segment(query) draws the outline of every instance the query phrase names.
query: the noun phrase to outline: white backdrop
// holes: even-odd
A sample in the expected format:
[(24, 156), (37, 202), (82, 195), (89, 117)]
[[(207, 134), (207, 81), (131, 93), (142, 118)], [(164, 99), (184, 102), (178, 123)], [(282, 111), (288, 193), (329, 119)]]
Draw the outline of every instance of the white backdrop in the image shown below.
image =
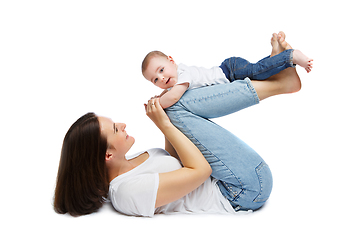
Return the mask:
[[(357, 95), (360, 80), (358, 72), (359, 38), (358, 24), (360, 20), (355, 1), (329, 1), (325, 4), (317, 4), (313, 1), (195, 1), (77, 1), (18, 1), (0, 1), (0, 38), (1, 166), (0, 170), (2, 235), (11, 237), (44, 236), (53, 239), (76, 239), (140, 237), (157, 236), (161, 238), (181, 239), (199, 235), (203, 239), (231, 238), (254, 239), (269, 237), (281, 239), (295, 239), (355, 236), (356, 220), (359, 213), (358, 199), (359, 125), (359, 102)], [(110, 205), (105, 205), (97, 214), (76, 218), (56, 214), (51, 207), (62, 140), (70, 125), (80, 116), (90, 111), (127, 124), (127, 132), (137, 139), (131, 153), (154, 147), (163, 147), (163, 138), (160, 132), (144, 114), (143, 103), (160, 91), (142, 78), (140, 67), (143, 58), (150, 50), (160, 50), (172, 56), (176, 62), (207, 67), (218, 65), (227, 57), (240, 56), (254, 62), (269, 54), (271, 33), (284, 30), (290, 44), (314, 59), (314, 70), (309, 74), (297, 68), (304, 87), (299, 93), (271, 98), (256, 106), (215, 121), (234, 133), (256, 150), (270, 166), (274, 179), (274, 186), (270, 201), (256, 213), (233, 216), (200, 215), (157, 216), (153, 219), (126, 217), (115, 212)]]

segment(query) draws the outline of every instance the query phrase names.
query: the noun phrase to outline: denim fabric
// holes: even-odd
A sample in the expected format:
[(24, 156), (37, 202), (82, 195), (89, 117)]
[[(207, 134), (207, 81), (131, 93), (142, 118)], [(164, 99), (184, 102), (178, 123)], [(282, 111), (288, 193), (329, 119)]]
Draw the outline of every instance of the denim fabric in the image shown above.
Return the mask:
[[(249, 79), (243, 80), (238, 80), (228, 84), (222, 84), (199, 88), (187, 91), (177, 103), (166, 109), (167, 114), (174, 125), (188, 137), (199, 149), (210, 164), (213, 170), (212, 177), (218, 180), (217, 183), (221, 192), (229, 201), (236, 211), (241, 210), (254, 210), (260, 208), (266, 201), (271, 193), (272, 185), (272, 176), (269, 167), (259, 155), (250, 147), (236, 136), (208, 119), (224, 116), (259, 103), (259, 99), (256, 92)], [(241, 124), (241, 119), (239, 119), (238, 127), (249, 127)]]
[(272, 57), (268, 56), (254, 64), (250, 62), (245, 59), (238, 57), (234, 57), (224, 60), (220, 66), (226, 76), (228, 80), (232, 81), (246, 79), (244, 78), (248, 77), (253, 80), (264, 80), (272, 76), (289, 67), (295, 67), (292, 61), (293, 57), (293, 49), (289, 49), (282, 52)]

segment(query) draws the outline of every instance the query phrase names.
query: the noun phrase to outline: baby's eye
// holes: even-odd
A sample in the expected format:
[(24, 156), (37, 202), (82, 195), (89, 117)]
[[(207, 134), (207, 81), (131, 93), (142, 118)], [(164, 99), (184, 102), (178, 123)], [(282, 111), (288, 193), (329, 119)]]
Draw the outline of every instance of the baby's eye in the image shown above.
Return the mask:
[(160, 73), (161, 73), (165, 70), (164, 69), (165, 68), (160, 69)]
[(154, 79), (154, 83), (155, 83), (159, 80), (158, 79), (159, 78)]

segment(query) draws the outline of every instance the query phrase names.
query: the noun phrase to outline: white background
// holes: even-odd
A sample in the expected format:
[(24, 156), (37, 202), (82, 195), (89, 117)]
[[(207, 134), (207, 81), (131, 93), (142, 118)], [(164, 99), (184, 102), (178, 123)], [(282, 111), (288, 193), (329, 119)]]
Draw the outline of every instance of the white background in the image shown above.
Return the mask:
[[(359, 87), (359, 37), (358, 24), (360, 20), (356, 1), (328, 1), (321, 4), (314, 1), (186, 1), (65, 1), (12, 1), (0, 1), (0, 47), (1, 161), (0, 176), (2, 235), (10, 239), (34, 236), (56, 239), (135, 238), (157, 237), (169, 239), (190, 239), (195, 236), (205, 239), (259, 239), (274, 237), (278, 239), (353, 238), (357, 235), (359, 208), (359, 101), (357, 95)], [(314, 70), (309, 74), (298, 68), (304, 86), (299, 93), (274, 97), (246, 110), (215, 120), (253, 147), (270, 166), (274, 179), (274, 188), (268, 203), (256, 213), (232, 216), (200, 215), (157, 216), (153, 219), (126, 217), (115, 212), (108, 203), (98, 213), (78, 218), (56, 214), (51, 206), (63, 137), (72, 123), (82, 115), (90, 111), (110, 117), (115, 121), (127, 123), (127, 133), (135, 137), (136, 141), (131, 153), (154, 147), (163, 147), (163, 137), (144, 113), (143, 104), (147, 99), (161, 91), (143, 79), (140, 69), (142, 59), (150, 50), (160, 50), (172, 56), (176, 62), (207, 67), (218, 65), (227, 57), (240, 56), (254, 62), (270, 54), (271, 33), (284, 30), (290, 44), (314, 59)]]

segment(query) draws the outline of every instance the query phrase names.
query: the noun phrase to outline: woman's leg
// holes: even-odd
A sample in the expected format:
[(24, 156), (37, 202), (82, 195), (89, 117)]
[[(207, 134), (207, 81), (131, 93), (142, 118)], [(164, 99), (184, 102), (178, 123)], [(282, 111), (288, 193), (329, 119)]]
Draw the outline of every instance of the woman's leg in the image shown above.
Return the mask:
[[(186, 92), (178, 102), (182, 106), (191, 112), (205, 118), (215, 118), (227, 115), (259, 103), (259, 99), (250, 79), (247, 78), (243, 80), (238, 80), (231, 83), (214, 85), (190, 90)], [(171, 111), (172, 107), (165, 109)]]
[(269, 97), (281, 94), (293, 93), (299, 91), (301, 88), (301, 82), (299, 77), (296, 71), (296, 69), (292, 68), (288, 68), (266, 80), (262, 81), (253, 80), (251, 81), (257, 93), (260, 100), (263, 100)]
[(229, 201), (236, 210), (258, 209), (265, 203), (271, 193), (272, 185), (272, 177), (270, 169), (263, 159), (250, 147), (233, 134), (206, 118), (219, 117), (240, 110), (258, 103), (259, 100), (250, 80), (246, 79), (228, 84), (223, 84), (200, 88), (187, 91), (177, 103), (165, 110), (173, 124), (189, 138), (199, 149), (210, 164), (213, 170), (212, 177), (218, 179), (217, 183), (221, 192)]
[[(218, 180), (217, 184), (221, 192), (229, 201), (235, 210), (246, 210), (250, 209), (254, 210), (260, 208), (266, 201), (271, 193), (272, 185), (272, 176), (269, 167), (255, 151), (237, 137), (231, 133), (208, 119), (199, 116), (193, 113), (179, 102), (165, 110), (173, 124), (189, 138), (199, 149), (210, 164), (213, 170), (212, 177)], [(196, 92), (205, 98), (213, 93), (211, 88), (205, 87)], [(183, 98), (187, 99), (192, 96), (184, 94)]]

